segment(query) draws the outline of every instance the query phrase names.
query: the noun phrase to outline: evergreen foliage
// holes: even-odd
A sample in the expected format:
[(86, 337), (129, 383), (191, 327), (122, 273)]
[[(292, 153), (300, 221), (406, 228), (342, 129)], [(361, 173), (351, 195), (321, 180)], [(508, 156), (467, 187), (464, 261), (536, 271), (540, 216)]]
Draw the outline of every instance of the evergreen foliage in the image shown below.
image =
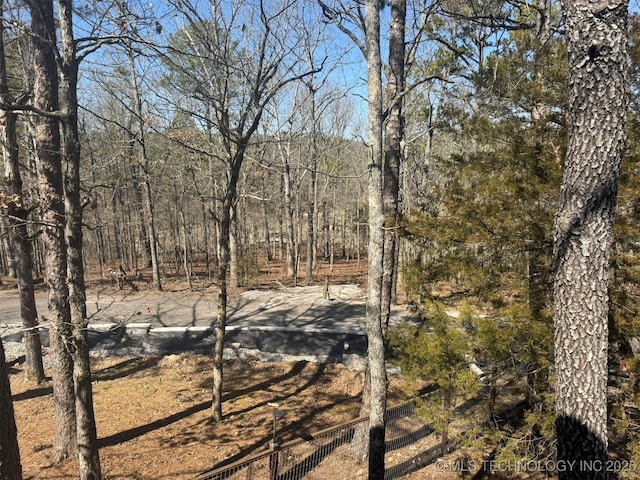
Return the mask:
[[(638, 188), (637, 175), (640, 159), (640, 75), (640, 17), (635, 13), (630, 19), (628, 52), (630, 60), (630, 91), (629, 100), (627, 149), (622, 168), (618, 198), (618, 208), (614, 232), (614, 242), (611, 254), (611, 260), (614, 273), (610, 286), (611, 309), (610, 314), (610, 338), (609, 369), (612, 374), (613, 393), (610, 410), (610, 420), (615, 432), (627, 441), (631, 460), (640, 463), (640, 396), (640, 342), (637, 337), (640, 326), (640, 289), (640, 270), (638, 266), (640, 229), (640, 192)], [(620, 473), (620, 478), (636, 478), (637, 472), (626, 471)]]
[(389, 331), (389, 345), (403, 372), (411, 381), (409, 388), (417, 386), (420, 381), (427, 381), (437, 388), (418, 408), (418, 413), (440, 433), (443, 452), (447, 449), (449, 424), (454, 419), (454, 411), (458, 400), (474, 397), (479, 393), (480, 387), (479, 378), (469, 370), (469, 355), (472, 341), (463, 324), (463, 318), (454, 319), (447, 314), (443, 305), (435, 303), (428, 305), (424, 313), (424, 323), (419, 326), (406, 323), (395, 329)]
[(492, 404), (495, 400), (497, 375), (507, 373), (525, 376), (529, 401), (532, 406), (549, 387), (548, 377), (553, 339), (549, 302), (550, 288), (551, 232), (561, 177), (566, 138), (563, 116), (565, 99), (562, 88), (566, 69), (565, 50), (561, 38), (554, 38), (545, 46), (536, 45), (533, 31), (515, 32), (490, 55), (474, 77), (474, 87), (482, 101), (478, 108), (468, 109), (456, 99), (447, 99), (441, 108), (439, 125), (446, 135), (436, 135), (435, 142), (441, 137), (460, 144), (460, 151), (440, 160), (447, 172), (446, 179), (432, 190), (433, 208), (413, 211), (404, 218), (404, 233), (419, 249), (419, 253), (407, 267), (404, 279), (409, 292), (423, 297), (436, 296), (443, 283), (451, 285), (448, 290), (476, 300), (477, 307), (486, 314), (474, 322), (476, 341), (474, 354), (488, 364)]
[[(553, 326), (551, 319), (551, 247), (553, 219), (556, 211), (567, 141), (565, 120), (567, 60), (564, 39), (554, 35), (545, 45), (539, 45), (534, 30), (513, 31), (499, 42), (473, 74), (464, 73), (465, 63), (457, 61), (449, 72), (467, 79), (467, 91), (460, 90), (460, 84), (442, 89), (443, 96), (427, 104), (420, 114), (433, 128), (428, 170), (432, 180), (426, 189), (415, 193), (421, 202), (403, 217), (403, 235), (413, 246), (403, 270), (403, 285), (409, 298), (421, 306), (425, 301), (444, 300), (454, 308), (461, 298), (472, 300), (483, 315), (476, 315), (467, 331), (474, 338), (465, 345), (467, 356), (482, 360), (489, 384), (490, 412), (498, 394), (499, 377), (521, 377), (529, 407), (524, 427), (505, 444), (500, 457), (546, 459), (554, 450), (552, 371)], [(640, 20), (635, 16), (631, 18), (630, 66), (632, 83), (629, 116), (629, 143), (622, 174), (612, 255), (610, 349), (611, 421), (630, 443), (629, 451), (640, 460), (637, 386), (639, 368), (637, 331), (640, 326), (638, 250), (640, 197), (636, 177), (638, 167), (639, 61)], [(407, 356), (404, 366), (414, 376), (418, 359), (415, 349), (437, 349), (437, 344), (426, 346), (425, 334), (416, 333), (418, 327), (404, 327), (394, 351)], [(434, 61), (432, 67), (438, 69), (444, 55)], [(448, 349), (453, 364), (459, 354)], [(430, 357), (428, 361), (438, 364), (439, 359)], [(416, 346), (408, 347), (410, 337)]]
[[(446, 300), (454, 301), (460, 296), (477, 299), (477, 306), (486, 313), (473, 322), (474, 343), (467, 353), (485, 361), (491, 388), (490, 409), (493, 404), (497, 376), (505, 373), (525, 375), (530, 409), (518, 440), (507, 444), (504, 455), (529, 452), (531, 458), (541, 458), (548, 454), (553, 443), (553, 399), (549, 392), (553, 337), (550, 312), (551, 234), (566, 147), (566, 51), (562, 37), (554, 37), (545, 45), (537, 45), (534, 31), (514, 31), (498, 45), (472, 78), (473, 109), (459, 94), (447, 96), (423, 113), (435, 117), (434, 157), (438, 165), (430, 165), (430, 171), (439, 173), (439, 179), (422, 196), (424, 205), (404, 216), (404, 236), (411, 241), (416, 253), (405, 266), (403, 280), (408, 295), (420, 304), (426, 299), (442, 297), (443, 292), (450, 292)], [(640, 272), (637, 267), (638, 193), (633, 174), (637, 168), (637, 109), (638, 87), (636, 82), (632, 87), (629, 146), (621, 187), (613, 255), (612, 298), (612, 341), (621, 342), (621, 349), (611, 349), (622, 357), (632, 353), (627, 339), (638, 331), (637, 283)], [(632, 72), (636, 70), (639, 61), (637, 42), (631, 41)], [(635, 414), (628, 409), (618, 410), (625, 426)], [(624, 390), (629, 404), (634, 404), (632, 386)], [(638, 20), (632, 21), (632, 38), (638, 38)], [(537, 437), (537, 453), (533, 456), (532, 443), (522, 440)], [(411, 353), (409, 358), (417, 358), (410, 347), (398, 350)], [(449, 150), (439, 157), (437, 152)]]

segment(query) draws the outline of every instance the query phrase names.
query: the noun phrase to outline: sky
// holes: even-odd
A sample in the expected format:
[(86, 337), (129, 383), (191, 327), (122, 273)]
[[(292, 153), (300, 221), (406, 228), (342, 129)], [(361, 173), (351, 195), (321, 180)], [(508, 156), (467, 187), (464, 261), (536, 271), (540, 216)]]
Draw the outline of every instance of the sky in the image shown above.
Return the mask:
[[(78, 12), (76, 16), (76, 38), (87, 36), (117, 34), (123, 27), (123, 19), (136, 28), (141, 36), (159, 44), (166, 44), (170, 36), (185, 25), (187, 19), (176, 10), (174, 0), (127, 0), (129, 16), (122, 15), (113, 8), (114, 0), (78, 0), (76, 4)], [(299, 14), (298, 27), (304, 26), (309, 32), (317, 27), (326, 29), (323, 47), (318, 49), (317, 57), (327, 56), (326, 66), (340, 61), (339, 66), (330, 69), (330, 85), (347, 90), (353, 103), (354, 123), (353, 136), (364, 136), (362, 125), (366, 123), (367, 102), (366, 67), (363, 54), (346, 35), (329, 22), (324, 21), (315, 0), (304, 1), (297, 0), (294, 5), (298, 11), (302, 5), (309, 5), (305, 12)], [(99, 71), (102, 77), (106, 78), (118, 58), (113, 52), (113, 48), (105, 48), (89, 56), (85, 64), (86, 70), (81, 76), (85, 90), (82, 97), (89, 107), (99, 96), (99, 91), (88, 71)], [(245, 0), (223, 0), (218, 20), (224, 24), (230, 25), (238, 35), (238, 41), (244, 42), (257, 13), (247, 10), (246, 6), (253, 2)], [(190, 0), (194, 12), (208, 19), (211, 13), (209, 0)], [(387, 59), (388, 51), (385, 34), (389, 20), (389, 8), (385, 8), (381, 13), (383, 59)], [(148, 72), (159, 65), (157, 61), (140, 59), (140, 70)], [(631, 12), (640, 12), (640, 0), (630, 0)], [(149, 84), (149, 99), (153, 100), (153, 87)], [(276, 0), (266, 1), (271, 8), (276, 4)], [(288, 41), (287, 35), (280, 34), (283, 42)], [(158, 34), (158, 25), (162, 30)]]
[[(183, 27), (188, 21), (185, 15), (178, 12), (173, 2), (168, 0), (147, 1), (139, 0), (129, 0), (126, 16), (112, 7), (113, 1), (96, 1), (85, 0), (77, 2), (77, 13), (75, 17), (76, 40), (91, 36), (102, 36), (115, 35), (127, 28), (135, 28), (138, 34), (154, 43), (166, 46), (171, 35)], [(309, 1), (304, 12), (299, 11), (304, 2), (295, 2), (296, 11), (289, 14), (299, 16), (298, 27), (302, 26), (316, 38), (324, 37), (316, 48), (317, 63), (326, 57), (325, 65), (329, 72), (331, 88), (339, 87), (348, 90), (354, 105), (354, 135), (363, 135), (360, 126), (366, 115), (366, 67), (362, 54), (345, 35), (328, 22), (323, 22), (316, 1)], [(81, 84), (85, 90), (81, 94), (81, 101), (90, 109), (100, 97), (100, 85), (95, 83), (97, 70), (100, 81), (109, 78), (115, 64), (123, 64), (122, 48), (107, 46), (88, 56), (81, 68)], [(247, 1), (225, 0), (218, 20), (236, 32), (239, 42), (243, 43), (249, 40), (248, 34), (255, 23), (257, 11), (246, 10)], [(209, 19), (211, 12), (208, 0), (191, 0), (192, 16), (196, 14)], [(139, 69), (149, 72), (160, 65), (158, 60), (139, 58)], [(292, 41), (293, 34), (279, 39), (285, 44)], [(242, 8), (232, 8), (232, 3), (242, 4)], [(318, 32), (317, 28), (325, 28), (326, 32)], [(267, 2), (272, 8), (276, 2)], [(148, 83), (150, 92), (155, 90)], [(278, 28), (274, 22), (274, 31)]]

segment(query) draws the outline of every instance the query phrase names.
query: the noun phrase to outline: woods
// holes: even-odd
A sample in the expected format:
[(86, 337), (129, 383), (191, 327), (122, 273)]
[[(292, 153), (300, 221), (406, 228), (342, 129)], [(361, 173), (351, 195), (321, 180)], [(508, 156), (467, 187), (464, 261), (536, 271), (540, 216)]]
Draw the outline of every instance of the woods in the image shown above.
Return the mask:
[[(361, 409), (370, 416), (368, 478), (384, 478), (384, 420), (388, 360), (439, 388), (440, 409), (425, 408), (441, 419), (442, 452), (448, 452), (448, 429), (457, 400), (486, 393), (490, 419), (505, 384), (515, 382), (528, 410), (521, 430), (543, 431), (540, 452), (561, 461), (608, 459), (608, 432), (621, 430), (628, 458), (640, 453), (637, 398), (638, 358), (638, 260), (637, 109), (640, 21), (626, 1), (551, 1), (419, 0), (299, 1), (171, 0), (158, 5), (136, 1), (0, 1), (0, 114), (5, 179), (0, 194), (0, 272), (18, 279), (29, 377), (36, 383), (44, 381), (38, 319), (47, 323), (52, 344), (56, 461), (78, 454), (82, 478), (101, 478), (87, 334), (86, 271), (108, 282), (117, 277), (120, 289), (147, 288), (162, 292), (168, 277), (182, 277), (190, 290), (215, 288), (217, 304), (210, 420), (224, 423), (224, 352), (229, 296), (257, 285), (260, 270), (281, 259), (286, 266), (281, 279), (291, 285), (329, 283), (317, 275), (319, 262), (367, 262), (368, 371)], [(413, 305), (421, 318), (415, 326), (390, 327), (390, 307), (395, 301)], [(34, 279), (44, 279), (49, 294), (47, 312), (35, 312)], [(501, 455), (525, 455), (503, 430)], [(607, 478), (606, 472), (561, 472), (558, 478)], [(11, 427), (9, 394), (2, 392), (2, 424)], [(466, 362), (482, 366), (485, 385), (466, 371)]]

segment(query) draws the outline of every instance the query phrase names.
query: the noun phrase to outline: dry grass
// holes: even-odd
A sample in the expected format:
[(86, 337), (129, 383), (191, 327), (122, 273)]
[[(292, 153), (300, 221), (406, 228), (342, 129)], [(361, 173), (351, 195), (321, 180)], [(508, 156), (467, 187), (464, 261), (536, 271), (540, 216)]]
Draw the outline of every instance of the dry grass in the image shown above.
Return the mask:
[[(303, 431), (312, 432), (357, 416), (363, 375), (340, 366), (302, 362), (290, 363), (269, 363), (232, 361), (227, 364), (225, 386), (224, 421), (216, 425), (209, 421), (211, 373), (209, 357), (185, 354), (165, 357), (94, 359), (94, 394), (101, 459), (104, 474), (106, 479), (188, 479), (230, 457), (241, 457), (265, 448), (272, 437), (272, 408), (267, 403), (276, 402), (287, 413), (280, 423), (279, 436), (281, 441), (297, 438)], [(50, 384), (32, 387), (19, 370), (10, 375), (25, 479), (65, 479), (78, 478), (75, 458), (54, 466), (52, 461), (53, 409)]]

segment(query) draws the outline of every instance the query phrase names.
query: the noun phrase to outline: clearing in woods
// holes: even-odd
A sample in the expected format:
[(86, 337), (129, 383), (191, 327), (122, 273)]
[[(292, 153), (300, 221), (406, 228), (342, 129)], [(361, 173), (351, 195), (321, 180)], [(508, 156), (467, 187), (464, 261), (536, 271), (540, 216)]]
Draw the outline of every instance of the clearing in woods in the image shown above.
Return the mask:
[[(94, 398), (103, 475), (105, 479), (176, 479), (188, 479), (230, 457), (240, 458), (265, 448), (272, 437), (272, 408), (267, 403), (277, 402), (286, 413), (278, 428), (279, 440), (283, 442), (300, 436), (300, 432), (313, 432), (355, 417), (358, 413), (363, 375), (339, 365), (328, 365), (305, 362), (273, 363), (233, 360), (226, 363), (224, 421), (216, 425), (208, 421), (212, 382), (210, 356), (181, 354), (165, 356), (92, 358), (94, 381)], [(77, 467), (75, 458), (54, 465), (51, 443), (53, 436), (53, 414), (51, 384), (49, 380), (35, 387), (24, 379), (19, 358), (8, 358), (11, 366), (11, 381), (23, 469), (24, 479), (77, 479)], [(337, 263), (332, 273), (325, 264), (317, 275), (320, 286), (328, 276), (331, 284), (352, 283), (364, 285), (366, 264), (353, 261)], [(262, 272), (258, 287), (262, 289), (289, 287), (292, 283), (283, 281), (281, 272), (272, 266), (271, 272)], [(115, 284), (88, 277), (89, 289), (118, 288)], [(390, 392), (391, 402), (400, 402), (399, 378), (392, 378)], [(164, 283), (168, 291), (184, 291), (186, 285), (177, 278)], [(11, 279), (3, 278), (3, 289), (13, 288)], [(141, 291), (148, 288), (142, 279), (135, 281)], [(209, 285), (202, 285), (214, 295), (215, 289)]]

